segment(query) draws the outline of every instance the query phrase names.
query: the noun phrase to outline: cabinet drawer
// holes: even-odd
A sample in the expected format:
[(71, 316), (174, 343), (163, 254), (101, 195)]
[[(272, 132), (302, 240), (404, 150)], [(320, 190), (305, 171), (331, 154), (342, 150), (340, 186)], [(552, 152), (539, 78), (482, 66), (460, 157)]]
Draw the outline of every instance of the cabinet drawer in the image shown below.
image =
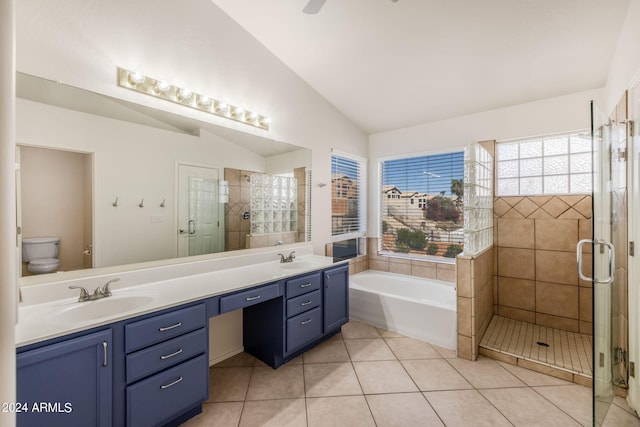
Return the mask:
[(286, 347), (288, 352), (292, 351), (318, 338), (322, 335), (322, 320), (320, 307), (314, 309), (294, 317), (287, 320), (287, 340)]
[(126, 356), (126, 378), (128, 384), (150, 375), (156, 372), (176, 365), (195, 356), (206, 352), (207, 340), (206, 329), (203, 328), (142, 350), (141, 350)]
[(287, 298), (291, 298), (309, 292), (320, 289), (321, 285), (321, 272), (310, 274), (296, 278), (292, 279), (286, 281), (286, 294)]
[(161, 425), (206, 400), (208, 393), (208, 365), (205, 354), (197, 357), (137, 383), (127, 387), (126, 396), (127, 425), (138, 427)]
[(220, 298), (220, 313), (228, 312), (240, 308), (246, 307), (260, 303), (279, 296), (279, 288), (277, 283), (263, 286)]
[(205, 326), (206, 322), (205, 309), (205, 304), (195, 306), (182, 309), (129, 324), (125, 326), (125, 349), (127, 353), (131, 352)]
[(287, 300), (286, 305), (286, 309), (287, 317), (291, 317), (319, 306), (321, 300), (321, 296), (320, 289), (312, 292)]

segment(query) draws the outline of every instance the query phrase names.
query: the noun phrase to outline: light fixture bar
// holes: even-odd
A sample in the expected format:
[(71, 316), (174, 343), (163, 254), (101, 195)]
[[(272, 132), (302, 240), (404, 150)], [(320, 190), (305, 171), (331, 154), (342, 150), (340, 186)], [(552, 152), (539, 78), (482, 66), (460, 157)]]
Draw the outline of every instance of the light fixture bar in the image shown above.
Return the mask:
[(151, 96), (169, 101), (211, 114), (239, 122), (265, 130), (269, 130), (270, 121), (269, 117), (236, 105), (229, 104), (206, 95), (193, 92), (189, 89), (175, 86), (166, 81), (152, 78), (139, 73), (117, 67), (117, 80), (118, 86), (129, 89)]

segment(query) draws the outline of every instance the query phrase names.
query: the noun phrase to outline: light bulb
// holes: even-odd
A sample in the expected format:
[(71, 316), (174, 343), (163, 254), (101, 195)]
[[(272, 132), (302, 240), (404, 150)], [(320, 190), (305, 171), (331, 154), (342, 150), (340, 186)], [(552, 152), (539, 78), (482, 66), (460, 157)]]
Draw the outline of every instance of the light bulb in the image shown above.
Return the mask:
[(186, 88), (179, 89), (177, 97), (181, 100), (185, 101), (191, 98), (193, 94), (191, 90)]
[(228, 110), (228, 104), (227, 104), (224, 102), (218, 102), (216, 105), (216, 111), (220, 113), (226, 114)]
[(258, 118), (258, 114), (255, 112), (247, 112), (247, 117), (249, 121), (254, 121)]
[(146, 79), (146, 77), (140, 73), (136, 72), (130, 72), (128, 77), (130, 83), (136, 85), (144, 83)]
[(162, 80), (158, 80), (156, 83), (156, 87), (157, 91), (161, 92), (165, 92), (169, 90), (171, 87), (171, 85), (166, 81)]
[(243, 108), (239, 106), (236, 106), (232, 108), (232, 112), (231, 113), (233, 117), (239, 117), (243, 114), (244, 110)]
[(198, 99), (198, 104), (202, 107), (207, 107), (211, 105), (212, 101), (213, 100), (209, 97), (205, 95), (200, 95)]
[(265, 116), (261, 116), (259, 121), (262, 126), (268, 127), (271, 122), (271, 120), (270, 118)]

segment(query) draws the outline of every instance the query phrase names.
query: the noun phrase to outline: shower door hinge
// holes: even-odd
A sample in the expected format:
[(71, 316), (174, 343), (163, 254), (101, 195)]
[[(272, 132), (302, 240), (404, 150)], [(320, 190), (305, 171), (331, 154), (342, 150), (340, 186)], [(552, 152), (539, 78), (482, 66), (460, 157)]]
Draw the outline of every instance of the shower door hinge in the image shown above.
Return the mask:
[(634, 362), (630, 362), (629, 365), (629, 373), (630, 377), (634, 377), (635, 379), (635, 364)]
[(630, 256), (634, 256), (635, 250), (635, 246), (634, 241), (630, 241), (629, 244), (629, 254)]
[(628, 125), (628, 135), (630, 136), (634, 136), (635, 130), (635, 123), (633, 120), (629, 120), (627, 121)]
[(603, 352), (600, 352), (599, 355), (599, 367), (604, 367), (605, 363), (605, 356)]
[(16, 230), (16, 234), (19, 235), (22, 233), (22, 229), (19, 225)]

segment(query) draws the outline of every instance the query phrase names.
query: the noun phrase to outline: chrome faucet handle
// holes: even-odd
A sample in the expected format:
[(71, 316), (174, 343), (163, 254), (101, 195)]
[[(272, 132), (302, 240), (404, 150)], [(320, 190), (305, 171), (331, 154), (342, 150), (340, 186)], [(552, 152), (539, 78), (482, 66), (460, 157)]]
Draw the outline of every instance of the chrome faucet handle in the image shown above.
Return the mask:
[(280, 263), (285, 263), (286, 261), (286, 260), (285, 256), (281, 253), (276, 254), (280, 256)]
[(291, 252), (288, 257), (288, 258), (290, 261), (290, 262), (294, 260), (295, 258), (295, 251), (291, 251)]
[(102, 295), (103, 296), (107, 297), (112, 295), (112, 293), (110, 289), (110, 284), (114, 282), (116, 282), (120, 280), (119, 278), (115, 278), (115, 279), (110, 280), (106, 283), (100, 288), (99, 288)]
[(67, 288), (72, 289), (80, 289), (80, 295), (78, 299), (78, 302), (81, 302), (86, 301), (90, 299), (90, 296), (86, 289), (86, 288), (79, 286), (70, 286)]

